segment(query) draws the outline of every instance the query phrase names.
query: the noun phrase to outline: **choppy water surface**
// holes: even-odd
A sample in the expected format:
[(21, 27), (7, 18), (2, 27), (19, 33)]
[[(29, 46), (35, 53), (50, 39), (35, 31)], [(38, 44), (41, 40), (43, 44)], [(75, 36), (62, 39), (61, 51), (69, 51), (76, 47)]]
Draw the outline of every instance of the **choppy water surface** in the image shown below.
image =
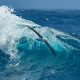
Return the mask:
[[(0, 9), (0, 79), (3, 80), (80, 80), (80, 42), (79, 38), (73, 37), (68, 34), (59, 31), (54, 29), (54, 28), (47, 27), (43, 27), (29, 20), (27, 20), (17, 16), (14, 14), (13, 13), (14, 10), (9, 8), (5, 6), (1, 6)], [(43, 37), (47, 39), (48, 42), (53, 48), (54, 49), (57, 56), (52, 55), (50, 50), (46, 45), (45, 43), (37, 40), (39, 38), (34, 32), (24, 25), (27, 25), (39, 32)]]

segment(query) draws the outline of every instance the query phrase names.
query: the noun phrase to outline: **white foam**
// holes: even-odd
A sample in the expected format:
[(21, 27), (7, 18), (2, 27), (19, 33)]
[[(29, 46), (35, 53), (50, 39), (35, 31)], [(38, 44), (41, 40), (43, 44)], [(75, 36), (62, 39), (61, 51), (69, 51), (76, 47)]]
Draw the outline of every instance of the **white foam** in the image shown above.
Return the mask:
[(14, 58), (15, 57), (17, 52), (16, 45), (15, 41), (19, 39), (24, 36), (28, 37), (29, 36), (31, 35), (32, 36), (36, 35), (32, 33), (33, 32), (23, 26), (22, 25), (22, 29), (21, 26), (18, 25), (21, 24), (31, 26), (39, 26), (31, 21), (25, 20), (13, 14), (14, 10), (9, 8), (10, 7), (5, 6), (1, 6), (0, 9), (0, 49), (1, 49), (6, 53), (12, 55), (10, 56)]

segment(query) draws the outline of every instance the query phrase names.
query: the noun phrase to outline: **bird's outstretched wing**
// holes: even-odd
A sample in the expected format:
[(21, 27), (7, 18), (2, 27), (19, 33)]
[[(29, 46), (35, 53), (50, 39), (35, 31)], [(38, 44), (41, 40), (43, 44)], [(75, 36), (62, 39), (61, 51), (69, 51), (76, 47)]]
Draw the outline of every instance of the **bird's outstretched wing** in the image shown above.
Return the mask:
[(51, 51), (52, 54), (56, 56), (54, 49), (53, 49), (46, 39), (44, 39), (42, 38), (44, 37), (35, 30), (27, 25), (25, 26), (27, 27), (36, 33), (39, 37), (40, 38), (44, 40), (42, 41), (46, 44)]

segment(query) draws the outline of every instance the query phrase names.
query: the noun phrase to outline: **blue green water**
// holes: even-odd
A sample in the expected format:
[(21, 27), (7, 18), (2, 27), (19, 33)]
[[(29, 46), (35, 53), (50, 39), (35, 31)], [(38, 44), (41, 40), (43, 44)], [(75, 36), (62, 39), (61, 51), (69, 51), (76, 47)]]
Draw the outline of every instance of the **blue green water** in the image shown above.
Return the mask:
[[(80, 22), (79, 24), (80, 18), (80, 11), (68, 10), (55, 10), (51, 11), (37, 10), (17, 10), (12, 14), (13, 13), (9, 11), (12, 10), (5, 6), (1, 7), (0, 8), (0, 12), (1, 10), (0, 17), (1, 17), (0, 20), (0, 76), (1, 80), (80, 80)], [(50, 50), (47, 45), (43, 42), (37, 40), (39, 37), (31, 30), (24, 25), (27, 25), (31, 27), (41, 34), (44, 38), (46, 38), (48, 42), (54, 50), (57, 56), (52, 55)]]

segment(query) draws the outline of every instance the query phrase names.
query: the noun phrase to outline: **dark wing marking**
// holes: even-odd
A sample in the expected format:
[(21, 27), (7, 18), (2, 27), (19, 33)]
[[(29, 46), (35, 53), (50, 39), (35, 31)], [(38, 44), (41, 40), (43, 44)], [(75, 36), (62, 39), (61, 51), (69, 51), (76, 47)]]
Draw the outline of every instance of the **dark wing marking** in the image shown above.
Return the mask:
[(33, 31), (41, 38), (43, 38), (37, 31), (32, 28), (28, 26), (27, 27), (29, 28)]
[(48, 46), (52, 53), (53, 54), (56, 56), (54, 49), (51, 47), (49, 43), (45, 40), (46, 41), (44, 41), (47, 46)]
[[(51, 50), (52, 54), (56, 56), (54, 49), (51, 47), (47, 40), (43, 40), (46, 45), (47, 45), (50, 50)], [(39, 37), (43, 39), (43, 37), (35, 30), (27, 25), (26, 24), (27, 27), (36, 33)]]

